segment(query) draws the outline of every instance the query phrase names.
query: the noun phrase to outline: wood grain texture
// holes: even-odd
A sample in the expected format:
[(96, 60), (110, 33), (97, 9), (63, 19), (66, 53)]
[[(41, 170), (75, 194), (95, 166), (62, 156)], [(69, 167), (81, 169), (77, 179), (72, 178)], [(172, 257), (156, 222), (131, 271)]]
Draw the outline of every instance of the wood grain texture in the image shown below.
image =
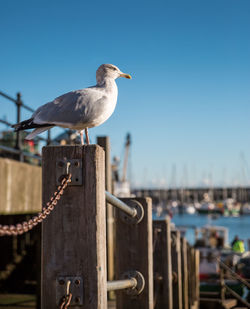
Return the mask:
[(181, 264), (181, 260), (180, 239), (180, 231), (176, 230), (172, 230), (171, 233), (171, 239), (172, 237), (171, 246), (171, 250), (172, 266), (172, 270), (177, 276), (177, 281), (173, 280), (173, 308), (176, 309), (181, 309), (183, 308), (182, 303), (182, 281)]
[(27, 163), (20, 162), (9, 159), (4, 158), (0, 158), (0, 177), (1, 181), (0, 192), (0, 215), (29, 214), (39, 212), (41, 208), (41, 184), (42, 180), (41, 173), (41, 167), (32, 165)]
[[(109, 281), (114, 280), (114, 210), (113, 206), (107, 203), (106, 206), (106, 210), (107, 224), (106, 222), (107, 230), (107, 277)], [(97, 144), (101, 146), (104, 149), (105, 153), (105, 188), (108, 192), (112, 193), (112, 172), (111, 167), (110, 148), (110, 141), (109, 137), (105, 136), (100, 136), (102, 137), (97, 137)], [(114, 294), (115, 293), (111, 292), (109, 294), (110, 298), (114, 298)]]
[(200, 287), (200, 280), (199, 275), (200, 259), (200, 251), (196, 249), (195, 250), (195, 279), (196, 277), (195, 284), (195, 299), (198, 304), (197, 305), (198, 309), (199, 307), (199, 303)]
[[(154, 241), (153, 239), (154, 247), (154, 262), (153, 260), (154, 268), (154, 273), (155, 283), (154, 285), (155, 309), (173, 309), (172, 286), (172, 272), (171, 249), (171, 241), (170, 220), (167, 216), (165, 220), (153, 220)], [(157, 282), (157, 276), (162, 276), (162, 282)]]
[(69, 146), (47, 147), (43, 148), (43, 162), (42, 166), (43, 192), (43, 205), (47, 202), (56, 189), (55, 178), (56, 161), (63, 158), (74, 159), (82, 159), (83, 173), (83, 186), (71, 186), (66, 189), (61, 199), (51, 215), (44, 222), (42, 228), (42, 308), (45, 309), (59, 308), (56, 304), (56, 279), (60, 276), (80, 276), (83, 278), (84, 294), (84, 305), (75, 307), (75, 308), (102, 309), (107, 309), (106, 276), (106, 224), (105, 215), (106, 211), (105, 207), (104, 180), (104, 152), (102, 148), (96, 145), (90, 145), (86, 146)]
[[(142, 293), (137, 296), (131, 296), (126, 294), (125, 291), (117, 291), (116, 295), (117, 297), (117, 309), (123, 309), (127, 308), (132, 309), (153, 309), (153, 259), (152, 236), (152, 203), (150, 198), (135, 198), (135, 200), (142, 204), (144, 211), (144, 216), (142, 220), (139, 224), (128, 224), (122, 221), (119, 217), (119, 211), (116, 211), (116, 248), (115, 269), (116, 279), (119, 279), (124, 272), (131, 270), (137, 270), (143, 274), (145, 281), (145, 287)], [(125, 203), (130, 199), (126, 198), (122, 199)]]
[(187, 255), (187, 242), (185, 238), (181, 238), (181, 259), (182, 277), (182, 295), (183, 305), (183, 309), (188, 309), (188, 274)]
[(189, 244), (188, 247), (188, 252), (187, 250), (188, 258), (188, 267), (189, 271), (188, 278), (189, 290), (188, 288), (189, 294), (189, 308), (192, 308), (194, 304), (195, 300), (195, 278), (194, 261), (194, 248), (192, 248)]

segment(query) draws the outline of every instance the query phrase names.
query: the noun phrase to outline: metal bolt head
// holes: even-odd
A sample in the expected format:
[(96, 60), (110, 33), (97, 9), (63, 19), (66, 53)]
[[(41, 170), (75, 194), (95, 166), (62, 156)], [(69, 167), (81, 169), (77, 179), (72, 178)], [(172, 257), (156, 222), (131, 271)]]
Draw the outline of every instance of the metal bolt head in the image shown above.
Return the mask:
[(59, 279), (59, 284), (62, 285), (66, 284), (65, 283), (65, 282), (62, 278), (60, 281)]
[(80, 280), (78, 279), (76, 279), (75, 282), (76, 285), (79, 285), (80, 284)]
[(59, 167), (63, 167), (64, 166), (64, 162), (63, 161), (59, 161), (58, 164)]
[(75, 297), (75, 303), (79, 303), (80, 301), (80, 297)]

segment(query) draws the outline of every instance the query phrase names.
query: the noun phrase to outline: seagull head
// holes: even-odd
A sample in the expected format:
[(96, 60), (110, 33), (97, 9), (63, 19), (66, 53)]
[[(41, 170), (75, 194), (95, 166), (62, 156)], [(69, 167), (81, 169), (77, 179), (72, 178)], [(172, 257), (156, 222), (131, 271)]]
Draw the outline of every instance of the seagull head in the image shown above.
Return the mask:
[(119, 68), (116, 66), (112, 64), (103, 64), (97, 69), (96, 74), (97, 84), (104, 82), (103, 81), (108, 78), (116, 79), (120, 77), (124, 77), (130, 79), (132, 78), (131, 75), (121, 72)]

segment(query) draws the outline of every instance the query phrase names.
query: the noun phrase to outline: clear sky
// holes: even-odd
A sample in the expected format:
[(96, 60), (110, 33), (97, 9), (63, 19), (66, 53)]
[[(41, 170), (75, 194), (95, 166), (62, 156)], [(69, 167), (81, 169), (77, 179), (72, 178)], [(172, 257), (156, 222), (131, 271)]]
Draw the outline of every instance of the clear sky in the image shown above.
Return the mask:
[[(109, 135), (112, 143), (112, 154), (120, 156), (122, 152), (126, 133), (130, 132), (132, 136), (131, 166), (133, 185), (138, 186), (159, 186), (164, 187), (176, 185), (192, 186), (212, 183), (213, 185), (250, 184), (250, 145), (249, 141), (250, 125), (250, 0), (216, 0), (114, 1), (55, 0), (51, 1), (11, 0), (13, 1), (0, 1), (0, 90), (14, 96), (17, 91), (22, 92), (24, 102), (35, 108), (68, 91), (83, 88), (95, 84), (95, 71), (101, 63), (113, 63), (123, 71), (132, 75), (132, 80), (119, 79), (117, 83), (119, 88), (118, 104), (113, 116), (102, 126), (89, 130), (93, 143), (97, 135)], [(1, 107), (0, 118), (6, 117), (11, 122), (15, 122), (14, 107), (0, 99)], [(28, 117), (29, 113), (23, 113), (23, 119)]]

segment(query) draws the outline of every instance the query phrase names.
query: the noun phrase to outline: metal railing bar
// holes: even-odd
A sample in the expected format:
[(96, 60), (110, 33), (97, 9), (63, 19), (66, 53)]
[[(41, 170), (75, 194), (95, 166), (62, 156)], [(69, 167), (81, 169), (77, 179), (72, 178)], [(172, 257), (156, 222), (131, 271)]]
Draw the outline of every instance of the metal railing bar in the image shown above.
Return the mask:
[(21, 102), (21, 106), (27, 110), (32, 111), (30, 112), (34, 112), (34, 109), (33, 109), (27, 105), (25, 104), (23, 104), (23, 102), (13, 98), (6, 94), (0, 91), (0, 95), (11, 101), (16, 104), (20, 104), (20, 102)]
[(23, 156), (32, 158), (37, 159), (40, 161), (41, 161), (41, 157), (36, 155), (31, 154), (27, 152), (23, 151), (13, 148), (8, 147), (6, 146), (0, 145), (0, 150), (5, 150), (3, 151), (9, 152), (15, 154), (22, 154)]
[(35, 110), (26, 105), (22, 103), (22, 107), (31, 112), (34, 112)]
[(17, 100), (4, 93), (0, 91), (0, 95), (11, 101), (15, 103), (17, 103)]
[(135, 278), (132, 278), (123, 280), (108, 281), (107, 284), (107, 291), (121, 290), (124, 289), (131, 288), (135, 288), (137, 285), (137, 280)]
[(8, 121), (1, 119), (0, 118), (0, 122), (8, 126), (11, 126), (11, 122), (10, 124)]
[(219, 259), (217, 259), (221, 266), (222, 267), (226, 270), (230, 272), (232, 275), (233, 276), (238, 280), (240, 281), (246, 286), (250, 289), (250, 283), (248, 282), (243, 278), (236, 273), (229, 267)]
[(136, 209), (129, 206), (113, 195), (107, 191), (105, 191), (106, 202), (107, 202), (118, 208), (133, 218), (137, 215), (137, 213)]
[(248, 307), (246, 308), (250, 308), (250, 303), (249, 303), (245, 300), (237, 293), (230, 288), (225, 284), (224, 285), (224, 286), (229, 292), (231, 294), (241, 302), (245, 305)]

